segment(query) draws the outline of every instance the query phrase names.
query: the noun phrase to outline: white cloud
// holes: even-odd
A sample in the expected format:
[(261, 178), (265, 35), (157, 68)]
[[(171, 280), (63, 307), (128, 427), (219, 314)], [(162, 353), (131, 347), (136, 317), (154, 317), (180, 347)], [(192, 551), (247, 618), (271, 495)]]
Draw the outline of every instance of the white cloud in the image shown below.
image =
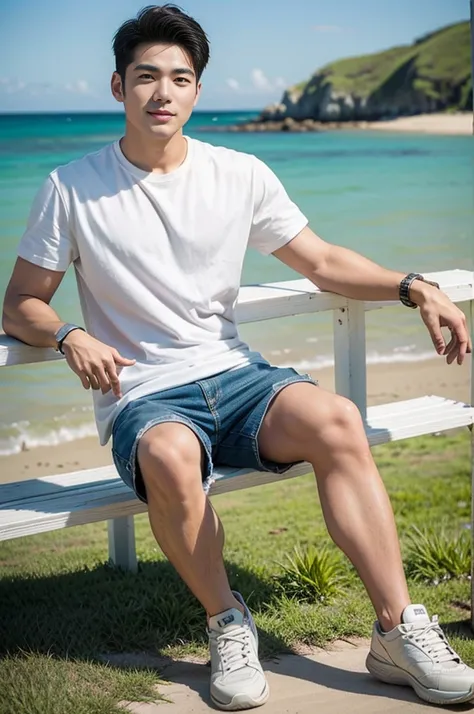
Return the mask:
[(230, 88), (233, 92), (238, 93), (242, 96), (246, 95), (253, 96), (264, 93), (267, 94), (275, 94), (275, 96), (283, 90), (287, 88), (288, 84), (284, 78), (280, 76), (273, 79), (268, 78), (262, 69), (258, 68), (254, 68), (250, 73), (251, 84), (246, 83), (230, 77), (225, 80), (226, 86)]
[(252, 70), (251, 75), (252, 81), (255, 87), (258, 89), (266, 91), (272, 90), (273, 88), (271, 83), (262, 70), (257, 68)]
[(68, 91), (80, 94), (90, 94), (92, 93), (90, 89), (87, 80), (79, 79), (72, 83), (67, 83), (64, 88)]
[(80, 79), (76, 83), (78, 91), (82, 93), (89, 93), (90, 89), (89, 88), (88, 82), (85, 80)]
[(240, 89), (240, 86), (238, 81), (232, 78), (228, 78), (226, 81), (227, 84), (232, 90), (237, 91)]
[(8, 94), (19, 94), (37, 97), (45, 95), (52, 95), (62, 93), (66, 90), (77, 94), (88, 95), (94, 95), (86, 80), (78, 80), (72, 83), (68, 83), (62, 86), (47, 82), (26, 82), (18, 79), (0, 78), (0, 92)]
[(0, 91), (4, 92), (8, 94), (14, 94), (22, 91), (27, 87), (26, 83), (17, 79), (4, 78), (0, 78)]

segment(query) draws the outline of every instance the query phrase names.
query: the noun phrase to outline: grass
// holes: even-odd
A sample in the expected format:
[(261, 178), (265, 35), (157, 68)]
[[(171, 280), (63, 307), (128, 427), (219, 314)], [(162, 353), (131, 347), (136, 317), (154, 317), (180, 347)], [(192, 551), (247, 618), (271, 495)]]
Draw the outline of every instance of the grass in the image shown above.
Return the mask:
[(157, 680), (153, 673), (114, 670), (106, 665), (85, 661), (78, 662), (35, 654), (9, 657), (0, 662), (0, 676), (3, 684), (0, 702), (0, 714), (19, 714), (25, 712), (29, 714), (96, 714), (115, 714), (120, 711), (115, 704), (121, 701), (152, 701), (158, 699), (153, 687)]
[(454, 537), (450, 536), (442, 530), (438, 531), (433, 528), (422, 531), (414, 527), (407, 559), (407, 572), (413, 579), (438, 584), (440, 580), (447, 580), (453, 578), (469, 577), (471, 569), (471, 532), (464, 530)]
[[(105, 524), (96, 524), (0, 543), (0, 692), (0, 714), (112, 714), (121, 700), (148, 700), (167, 693), (152, 658), (134, 669), (132, 653), (179, 657), (192, 655), (207, 656), (203, 612), (161, 553), (153, 539), (145, 515), (136, 518), (139, 571), (136, 576), (107, 567), (107, 541)], [(215, 497), (214, 503), (225, 525), (227, 540), (225, 556), (232, 586), (244, 594), (261, 631), (261, 653), (265, 657), (304, 646), (324, 645), (335, 638), (369, 637), (374, 616), (369, 600), (350, 563), (335, 549), (326, 532), (312, 474), (296, 479)], [(446, 539), (435, 545), (434, 552), (450, 553), (449, 540), (466, 530), (470, 521), (470, 478), (469, 433), (464, 432), (421, 438), (374, 448), (374, 454), (394, 507), (405, 559), (412, 557), (414, 527), (443, 532)], [(469, 627), (470, 581), (466, 578), (440, 579), (438, 586), (412, 575), (407, 566), (412, 601), (425, 603), (431, 612), (438, 614), (455, 647), (468, 662), (474, 665), (474, 646)], [(324, 562), (334, 569), (339, 584), (329, 599), (295, 597), (295, 586), (284, 587), (284, 564), (289, 565), (289, 555), (296, 564), (295, 545), (301, 554), (312, 554), (305, 564), (308, 579), (324, 586)], [(116, 665), (117, 654), (129, 657), (130, 667)], [(430, 568), (434, 549), (428, 550)], [(332, 556), (339, 555), (337, 567)]]
[(317, 71), (308, 81), (299, 83), (292, 88), (298, 94), (314, 92), (321, 84), (330, 84), (335, 92), (350, 93), (359, 97), (373, 98), (384, 97), (389, 101), (400, 91), (409, 92), (410, 88), (417, 92), (440, 102), (440, 108), (470, 110), (471, 106), (470, 94), (472, 86), (471, 73), (471, 47), (469, 22), (461, 22), (443, 28), (416, 41), (411, 45), (395, 47), (375, 54), (345, 58), (329, 64)]

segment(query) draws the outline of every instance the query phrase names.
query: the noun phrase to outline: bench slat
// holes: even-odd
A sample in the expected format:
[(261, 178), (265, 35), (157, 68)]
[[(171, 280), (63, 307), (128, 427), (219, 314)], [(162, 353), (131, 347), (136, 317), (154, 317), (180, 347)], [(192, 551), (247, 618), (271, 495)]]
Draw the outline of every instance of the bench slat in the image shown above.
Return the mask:
[[(418, 421), (422, 427), (433, 418), (438, 421), (441, 415), (438, 410), (433, 412), (434, 407), (443, 407), (442, 416), (443, 420), (449, 418), (460, 416), (464, 427), (466, 415), (464, 411), (467, 407), (463, 404), (433, 395), (388, 404), (369, 407), (367, 420), (369, 437), (373, 439), (375, 431), (384, 428), (384, 423), (398, 416), (403, 415), (403, 425), (414, 429)], [(0, 503), (10, 503), (17, 500), (24, 502), (31, 498), (37, 500), (51, 497), (67, 484), (67, 488), (71, 491), (75, 488), (80, 489), (87, 485), (116, 479), (117, 475), (114, 465), (54, 475), (37, 479), (8, 483), (0, 486)]]
[[(86, 485), (93, 486), (118, 477), (113, 465), (105, 467), (60, 474), (27, 481), (10, 483), (0, 486), (0, 503), (11, 503), (19, 499), (24, 504), (28, 498), (37, 501), (58, 496), (66, 483), (69, 492), (80, 490)], [(367, 427), (369, 435), (372, 431), (372, 439), (374, 432), (384, 428), (384, 424), (387, 420), (402, 414), (404, 426), (414, 427), (419, 422), (422, 426), (432, 419), (434, 406), (444, 405), (443, 412), (443, 420), (452, 415), (461, 415), (464, 421), (464, 405), (449, 401), (442, 397), (432, 396), (425, 397), (409, 400), (410, 408), (408, 413), (406, 401), (392, 403), (376, 407), (369, 408)], [(225, 477), (236, 475), (230, 470), (224, 470)], [(436, 411), (434, 418), (438, 420), (440, 415)]]
[[(236, 312), (237, 320), (240, 324), (300, 314), (333, 310), (347, 306), (347, 299), (337, 294), (321, 291), (307, 279), (292, 280), (252, 286), (244, 286), (240, 289)], [(32, 347), (0, 333), (0, 367), (63, 359), (63, 356), (53, 349)], [(455, 302), (462, 302), (474, 299), (474, 273), (466, 270), (453, 270), (425, 274), (427, 278), (437, 281), (445, 293)], [(397, 302), (374, 302), (365, 302), (365, 310), (370, 310), (397, 304)]]
[[(144, 512), (146, 508), (119, 479), (113, 465), (100, 468), (52, 476), (18, 483), (0, 485), (0, 540), (7, 539)], [(369, 407), (366, 430), (371, 445), (470, 425), (474, 424), (474, 407), (437, 396), (429, 396), (416, 399)], [(279, 475), (238, 469), (224, 468), (215, 471), (216, 481), (210, 492), (214, 495), (297, 476), (308, 472), (311, 468), (309, 464), (299, 464), (285, 474)]]
[(51, 476), (0, 485), (0, 507), (5, 503), (19, 500), (24, 501), (29, 498), (38, 499), (51, 496), (66, 484), (69, 490), (80, 489), (86, 486), (91, 486), (95, 483), (100, 483), (117, 478), (117, 472), (113, 465), (74, 472), (64, 473)]

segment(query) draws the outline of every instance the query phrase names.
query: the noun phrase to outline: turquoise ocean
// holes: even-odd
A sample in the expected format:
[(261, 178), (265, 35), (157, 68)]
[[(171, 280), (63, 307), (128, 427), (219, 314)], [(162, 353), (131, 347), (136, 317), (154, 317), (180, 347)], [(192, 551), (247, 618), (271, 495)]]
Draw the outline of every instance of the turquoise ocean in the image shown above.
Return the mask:
[[(430, 271), (474, 267), (473, 138), (356, 131), (298, 134), (278, 133), (258, 134), (225, 132), (226, 126), (255, 117), (251, 112), (195, 113), (184, 130), (189, 136), (257, 155), (277, 173), (292, 198), (306, 214), (313, 229), (325, 239), (356, 250), (387, 267), (403, 270)], [(64, 164), (121, 137), (124, 126), (122, 114), (100, 114), (0, 115), (0, 292), (2, 301), (33, 197), (47, 174), (59, 164)], [(48, 445), (95, 434), (90, 396), (63, 362), (0, 370), (0, 455), (17, 452), (24, 446)], [(332, 324), (330, 315), (312, 316), (308, 315), (241, 326), (241, 336), (274, 363), (313, 371), (332, 364)], [(400, 307), (368, 314), (368, 358), (371, 363), (409, 362), (434, 357), (431, 342), (416, 312)], [(298, 276), (277, 260), (248, 251), (241, 284), (287, 280)], [(63, 320), (81, 322), (74, 276), (69, 270), (53, 303)]]

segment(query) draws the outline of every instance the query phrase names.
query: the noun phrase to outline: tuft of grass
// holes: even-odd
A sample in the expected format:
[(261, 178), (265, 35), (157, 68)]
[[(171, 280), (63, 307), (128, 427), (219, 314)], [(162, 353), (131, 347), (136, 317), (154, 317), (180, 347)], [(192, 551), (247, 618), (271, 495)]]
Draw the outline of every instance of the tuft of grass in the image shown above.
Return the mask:
[(118, 705), (121, 701), (155, 702), (162, 698), (155, 689), (156, 681), (156, 674), (150, 671), (129, 670), (125, 671), (115, 670), (106, 665), (93, 662), (62, 659), (30, 653), (20, 653), (0, 661), (0, 681), (3, 685), (0, 700), (0, 714), (123, 714), (124, 709)]
[(408, 536), (409, 542), (406, 563), (407, 576), (414, 580), (430, 582), (436, 585), (441, 581), (453, 578), (466, 578), (470, 575), (471, 565), (471, 532), (464, 531), (452, 537), (444, 530), (436, 530), (432, 527), (421, 530), (413, 525), (413, 533)]
[(318, 601), (322, 603), (330, 601), (343, 594), (350, 581), (345, 567), (339, 554), (325, 546), (319, 550), (311, 545), (301, 551), (296, 545), (292, 555), (287, 555), (287, 563), (280, 564), (284, 574), (278, 578), (277, 582), (285, 594), (298, 600), (311, 602)]

